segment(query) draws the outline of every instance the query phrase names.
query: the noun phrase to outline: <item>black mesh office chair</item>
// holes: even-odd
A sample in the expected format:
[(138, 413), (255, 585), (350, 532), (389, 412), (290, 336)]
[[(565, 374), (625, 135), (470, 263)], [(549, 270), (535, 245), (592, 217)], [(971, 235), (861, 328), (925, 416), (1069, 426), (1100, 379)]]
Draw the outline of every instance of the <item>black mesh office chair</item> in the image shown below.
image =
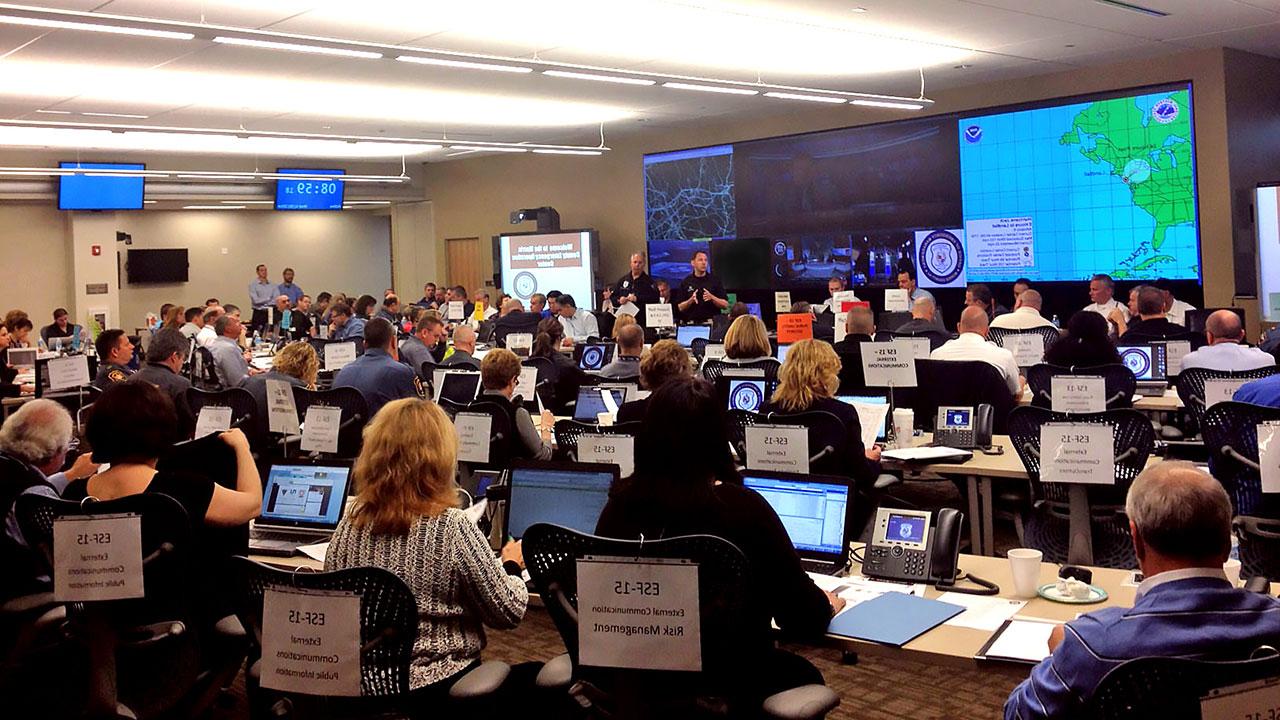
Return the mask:
[(194, 358), (191, 364), (191, 373), (189, 377), (194, 387), (210, 390), (215, 390), (222, 387), (217, 377), (215, 367), (215, 361), (211, 352), (208, 348), (197, 346), (194, 351)]
[(483, 463), (471, 462), (459, 462), (464, 477), (477, 470), (504, 470), (509, 466), (512, 459), (527, 456), (528, 452), (522, 445), (516, 428), (515, 409), (511, 402), (504, 397), (492, 396), (483, 396), (466, 405), (465, 412), (484, 414), (490, 417), (490, 437), (489, 460)]
[(1145, 720), (1152, 717), (1167, 720), (1200, 720), (1202, 713), (1201, 699), (1222, 688), (1280, 677), (1280, 658), (1272, 648), (1259, 648), (1260, 657), (1253, 659), (1221, 660), (1214, 661), (1171, 657), (1146, 657), (1126, 661), (1108, 672), (1093, 692), (1083, 716), (1100, 720)]
[[(1124, 409), (1088, 414), (1055, 413), (1042, 408), (1026, 406), (1013, 409), (1008, 418), (1010, 438), (1029, 476), (1032, 494), (1032, 505), (1023, 509), (1027, 546), (1043, 550), (1047, 562), (1080, 564), (1127, 569), (1137, 567), (1124, 506), (1128, 488), (1145, 466), (1154, 447), (1155, 435), (1149, 420), (1139, 411)], [(1083, 485), (1060, 483), (1041, 483), (1040, 478), (1040, 426), (1050, 422), (1109, 424), (1114, 431), (1115, 485)]]
[(1232, 498), (1233, 510), (1233, 529), (1239, 540), (1239, 550), (1243, 577), (1265, 576), (1271, 578), (1280, 578), (1280, 495), (1262, 492), (1259, 460), (1258, 425), (1270, 422), (1280, 422), (1280, 409), (1230, 401), (1216, 404), (1205, 412), (1201, 431), (1209, 454), (1212, 473), (1222, 484)]
[(1262, 368), (1242, 371), (1214, 370), (1203, 368), (1187, 368), (1180, 373), (1175, 384), (1175, 388), (1186, 410), (1192, 417), (1197, 427), (1203, 427), (1205, 408), (1205, 389), (1207, 381), (1212, 379), (1249, 380), (1260, 379), (1274, 374), (1280, 370), (1275, 366)]
[(778, 371), (781, 365), (775, 358), (766, 358), (758, 360), (739, 363), (714, 359), (708, 360), (703, 364), (702, 371), (704, 378), (714, 383), (727, 371), (740, 370), (762, 370), (765, 378), (770, 383), (776, 383)]
[(727, 411), (725, 415), (726, 429), (729, 440), (739, 464), (745, 464), (746, 454), (746, 428), (764, 421), (762, 416), (753, 412), (737, 409), (732, 409)]
[(693, 338), (690, 343), (690, 351), (692, 355), (700, 360), (705, 356), (705, 350), (707, 345), (710, 344), (709, 338), (702, 338)]
[[(560, 526), (538, 523), (527, 529), (523, 538), (524, 553), (531, 577), (562, 637), (571, 662), (575, 696), (588, 708), (591, 717), (631, 718), (724, 716), (707, 712), (712, 708), (724, 709), (723, 698), (734, 689), (733, 669), (750, 657), (738, 640), (742, 638), (749, 566), (741, 551), (728, 541), (705, 534), (643, 541), (616, 540), (583, 534)], [(579, 664), (577, 561), (586, 556), (689, 560), (698, 565), (702, 673), (645, 671), (586, 666)], [(821, 718), (839, 704), (839, 697), (825, 686), (813, 685), (792, 689), (766, 698), (760, 708), (727, 708), (741, 715), (796, 719)]]
[(914, 409), (916, 425), (932, 429), (940, 406), (975, 406), (985, 403), (993, 406), (993, 434), (1006, 433), (1008, 414), (1016, 403), (1001, 372), (992, 365), (983, 361), (960, 361), (916, 359), (917, 388), (904, 388), (900, 394), (895, 388), (895, 403), (901, 406), (900, 398), (909, 398), (909, 405)]
[[(416, 599), (404, 581), (389, 571), (374, 567), (360, 567), (320, 573), (300, 573), (278, 569), (244, 558), (237, 558), (235, 591), (239, 604), (237, 614), (257, 647), (247, 675), (251, 703), (276, 718), (352, 717), (403, 717), (395, 710), (410, 692), (410, 662), (418, 632), (419, 614)], [(265, 594), (271, 588), (350, 592), (360, 596), (360, 649), (361, 695), (356, 698), (337, 698), (305, 695), (261, 688), (259, 684), (260, 657), (263, 628), (263, 605)], [(455, 700), (482, 698), (496, 692), (511, 670), (505, 663), (489, 661), (470, 671), (451, 689), (450, 698)]]
[(1046, 355), (1051, 347), (1062, 338), (1058, 328), (1046, 326), (1022, 329), (1009, 329), (993, 327), (989, 328), (989, 340), (1005, 348), (1005, 340), (1010, 337), (1028, 335), (1041, 337), (1043, 341), (1044, 351)]
[(628, 435), (635, 437), (644, 423), (637, 421), (616, 424), (609, 426), (603, 426), (592, 423), (587, 423), (571, 419), (556, 420), (553, 431), (557, 449), (576, 461), (578, 441), (583, 434)]
[(1031, 404), (1038, 407), (1051, 408), (1052, 402), (1051, 389), (1053, 377), (1064, 375), (1089, 376), (1100, 376), (1104, 380), (1106, 409), (1120, 409), (1132, 407), (1132, 397), (1136, 391), (1136, 378), (1126, 366), (1116, 363), (1092, 366), (1080, 366), (1066, 367), (1043, 363), (1027, 368), (1027, 383), (1033, 393)]
[(358, 389), (351, 387), (342, 387), (323, 390), (314, 390), (293, 386), (294, 399), (300, 421), (305, 422), (307, 409), (313, 405), (340, 408), (340, 419), (337, 458), (354, 458), (358, 456), (362, 445), (362, 432), (369, 419), (368, 403)]
[(955, 336), (952, 334), (940, 328), (935, 330), (920, 330), (903, 332), (899, 331), (892, 331), (888, 333), (888, 340), (895, 338), (902, 338), (923, 337), (929, 340), (931, 350), (935, 350)]
[(809, 471), (816, 474), (833, 475), (849, 477), (854, 458), (851, 457), (848, 439), (848, 431), (838, 417), (826, 411), (809, 411), (797, 413), (783, 413), (773, 412), (765, 414), (761, 420), (762, 424), (774, 424), (806, 427), (809, 443)]
[(231, 619), (199, 632), (191, 581), (200, 568), (192, 560), (192, 533), (189, 518), (177, 501), (163, 494), (144, 493), (104, 502), (71, 502), (39, 495), (22, 495), (15, 504), (17, 520), (25, 538), (44, 560), (49, 573), (54, 565), (54, 526), (57, 519), (134, 514), (140, 518), (144, 598), (67, 604), (61, 658), (72, 660), (68, 665), (43, 669), (44, 676), (5, 672), (5, 684), (21, 678), (31, 683), (6, 689), (5, 698), (21, 707), (27, 697), (36, 702), (41, 712), (31, 716), (110, 718), (196, 717), (209, 707), (221, 688), (230, 683), (244, 660), (244, 631)]
[(182, 396), (192, 419), (198, 418), (201, 409), (205, 407), (231, 407), (231, 427), (244, 429), (247, 434), (251, 435), (255, 416), (257, 412), (257, 402), (251, 393), (241, 388), (231, 388), (215, 391), (208, 391), (193, 387), (186, 390)]

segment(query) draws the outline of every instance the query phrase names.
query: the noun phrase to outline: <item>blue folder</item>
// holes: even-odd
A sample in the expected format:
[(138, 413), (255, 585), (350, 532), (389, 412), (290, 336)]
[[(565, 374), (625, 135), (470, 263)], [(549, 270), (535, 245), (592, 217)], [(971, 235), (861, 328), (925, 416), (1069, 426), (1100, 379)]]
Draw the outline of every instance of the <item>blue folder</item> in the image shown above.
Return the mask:
[(964, 607), (896, 592), (889, 592), (861, 603), (833, 618), (827, 630), (833, 635), (900, 646), (964, 611)]

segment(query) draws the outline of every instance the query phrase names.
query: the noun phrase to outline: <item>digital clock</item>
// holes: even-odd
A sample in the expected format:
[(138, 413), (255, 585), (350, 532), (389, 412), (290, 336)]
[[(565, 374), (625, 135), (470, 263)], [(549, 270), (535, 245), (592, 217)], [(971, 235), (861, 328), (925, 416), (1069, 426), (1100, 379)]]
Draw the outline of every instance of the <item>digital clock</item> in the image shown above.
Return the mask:
[[(331, 181), (310, 177), (303, 179), (278, 179), (276, 185), (275, 210), (305, 211), (342, 210), (344, 200), (344, 182), (337, 179)], [(342, 176), (346, 170), (288, 169), (278, 169), (279, 174), (294, 174), (311, 176), (322, 175)]]

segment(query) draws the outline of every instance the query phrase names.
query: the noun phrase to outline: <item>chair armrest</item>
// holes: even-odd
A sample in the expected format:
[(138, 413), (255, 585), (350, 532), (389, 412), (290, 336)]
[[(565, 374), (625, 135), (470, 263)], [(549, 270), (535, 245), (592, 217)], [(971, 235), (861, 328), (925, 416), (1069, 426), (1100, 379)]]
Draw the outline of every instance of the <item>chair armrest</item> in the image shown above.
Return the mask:
[(885, 489), (901, 482), (901, 478), (896, 475), (885, 473), (881, 473), (876, 479), (874, 483), (874, 488), (878, 490)]
[(572, 681), (573, 668), (570, 656), (566, 653), (555, 657), (543, 665), (536, 678), (536, 687), (553, 689), (558, 688), (568, 688)]
[(184, 635), (186, 631), (186, 625), (180, 621), (163, 621), (156, 623), (141, 625), (129, 629), (123, 634), (122, 641), (136, 648), (141, 648), (149, 646), (173, 637)]
[(214, 626), (214, 632), (219, 636), (226, 639), (241, 638), (247, 637), (247, 632), (239, 620), (235, 615), (228, 615), (217, 621)]
[(19, 615), (37, 611), (59, 604), (55, 599), (52, 591), (14, 597), (0, 605), (0, 615)]
[(468, 672), (450, 688), (449, 695), (451, 699), (467, 699), (490, 695), (497, 691), (509, 676), (511, 668), (509, 664), (499, 661), (488, 661)]
[(762, 709), (768, 717), (783, 720), (813, 720), (824, 717), (840, 703), (839, 696), (827, 686), (814, 684), (802, 686), (769, 696), (763, 701)]

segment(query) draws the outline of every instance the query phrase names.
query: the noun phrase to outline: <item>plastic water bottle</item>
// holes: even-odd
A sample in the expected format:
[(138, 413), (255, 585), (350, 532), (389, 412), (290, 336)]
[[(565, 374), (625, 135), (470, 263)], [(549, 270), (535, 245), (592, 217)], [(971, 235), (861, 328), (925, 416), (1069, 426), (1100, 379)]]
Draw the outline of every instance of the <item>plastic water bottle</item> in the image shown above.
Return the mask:
[(1053, 314), (1051, 321), (1055, 328), (1060, 328), (1060, 320), (1058, 314)]
[(260, 344), (261, 342), (260, 332), (255, 330), (252, 337), (252, 346), (255, 350)]

